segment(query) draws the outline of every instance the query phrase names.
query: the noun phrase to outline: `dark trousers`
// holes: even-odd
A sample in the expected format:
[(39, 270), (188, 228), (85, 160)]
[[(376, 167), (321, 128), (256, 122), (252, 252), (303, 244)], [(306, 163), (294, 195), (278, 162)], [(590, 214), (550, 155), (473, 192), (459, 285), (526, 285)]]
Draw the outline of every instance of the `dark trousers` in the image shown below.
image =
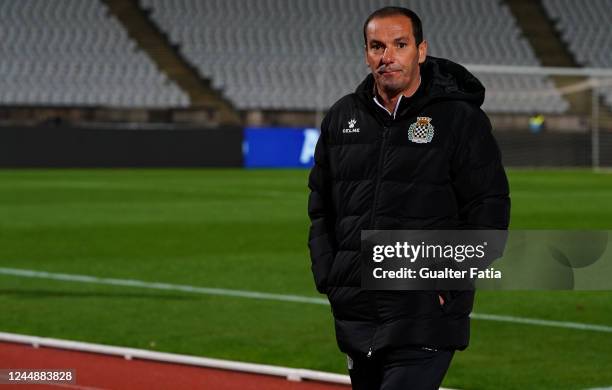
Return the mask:
[(447, 371), (454, 354), (453, 350), (442, 350), (424, 349), (416, 347), (392, 351), (382, 351), (375, 353), (369, 358), (364, 355), (356, 356), (349, 356), (349, 372), (353, 390), (438, 390), (441, 383)]

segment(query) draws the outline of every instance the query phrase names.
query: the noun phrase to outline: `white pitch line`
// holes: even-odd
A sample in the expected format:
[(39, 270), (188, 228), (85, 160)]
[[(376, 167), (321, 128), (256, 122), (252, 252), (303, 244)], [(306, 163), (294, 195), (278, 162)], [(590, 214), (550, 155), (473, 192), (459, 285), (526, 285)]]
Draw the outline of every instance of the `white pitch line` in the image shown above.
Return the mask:
[(601, 325), (581, 323), (549, 320), (509, 316), (489, 314), (472, 313), (471, 318), (479, 320), (485, 320), (503, 322), (508, 322), (533, 325), (553, 327), (582, 330), (588, 330), (602, 332), (612, 333), (612, 326)]
[(202, 287), (175, 284), (151, 282), (129, 279), (102, 278), (93, 276), (58, 273), (53, 273), (41, 271), (8, 268), (0, 267), (0, 274), (34, 278), (48, 279), (93, 284), (112, 285), (116, 286), (133, 287), (172, 291), (178, 291), (211, 295), (229, 296), (246, 298), (305, 303), (328, 305), (327, 299), (295, 295), (277, 294), (252, 291)]
[[(177, 291), (209, 295), (226, 296), (277, 301), (304, 303), (322, 305), (330, 305), (327, 299), (321, 298), (293, 295), (258, 292), (254, 291), (201, 287), (196, 286), (151, 282), (129, 279), (103, 278), (93, 276), (59, 273), (22, 269), (0, 267), (0, 274), (23, 277), (46, 279), (83, 283), (131, 287), (171, 291)], [(471, 319), (482, 320), (551, 327), (612, 333), (612, 326), (593, 324), (550, 320), (480, 313), (471, 313)]]
[(588, 390), (612, 390), (612, 387), (597, 387), (599, 388), (595, 388), (585, 389)]

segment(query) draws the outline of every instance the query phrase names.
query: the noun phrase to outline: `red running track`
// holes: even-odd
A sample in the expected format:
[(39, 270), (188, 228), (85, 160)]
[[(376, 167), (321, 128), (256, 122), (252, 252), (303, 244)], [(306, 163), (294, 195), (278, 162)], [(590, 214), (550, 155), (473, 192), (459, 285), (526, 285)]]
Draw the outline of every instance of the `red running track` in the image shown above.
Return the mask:
[(129, 360), (119, 357), (49, 348), (34, 348), (28, 345), (8, 343), (0, 343), (0, 369), (76, 369), (77, 384), (51, 385), (12, 385), (0, 384), (0, 390), (10, 389), (21, 390), (56, 390), (63, 389), (86, 390), (161, 390), (171, 389), (246, 390), (346, 390), (351, 387), (310, 381), (294, 382), (276, 377), (183, 365), (143, 360)]

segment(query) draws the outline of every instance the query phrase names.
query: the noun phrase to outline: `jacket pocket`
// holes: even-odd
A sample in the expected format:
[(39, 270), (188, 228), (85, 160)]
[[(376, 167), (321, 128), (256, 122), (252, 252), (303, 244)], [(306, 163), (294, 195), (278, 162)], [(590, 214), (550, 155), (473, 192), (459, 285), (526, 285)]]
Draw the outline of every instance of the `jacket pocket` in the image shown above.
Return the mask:
[(442, 309), (445, 313), (462, 314), (469, 314), (473, 307), (474, 298), (475, 292), (473, 291), (468, 290), (464, 291), (448, 291), (446, 292), (450, 299), (443, 305)]
[[(450, 291), (435, 291), (435, 298), (434, 298), (437, 305), (442, 311), (446, 311), (447, 307), (448, 308), (452, 301), (452, 295)], [(442, 303), (440, 302), (440, 298), (441, 296), (444, 302)]]

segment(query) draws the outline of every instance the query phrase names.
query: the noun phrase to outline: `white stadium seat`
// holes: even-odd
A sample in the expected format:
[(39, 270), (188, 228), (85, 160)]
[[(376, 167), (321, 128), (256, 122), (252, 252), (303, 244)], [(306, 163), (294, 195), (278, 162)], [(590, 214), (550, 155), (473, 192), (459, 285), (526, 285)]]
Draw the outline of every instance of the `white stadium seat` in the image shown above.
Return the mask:
[[(353, 90), (368, 71), (363, 60), (362, 24), (365, 17), (374, 10), (390, 3), (382, 0), (318, 0), (298, 1), (276, 0), (141, 0), (142, 7), (152, 10), (151, 17), (174, 43), (179, 43), (181, 53), (231, 101), (240, 109), (326, 109), (339, 97)], [(430, 54), (469, 64), (540, 65), (533, 51), (524, 38), (508, 8), (499, 1), (485, 0), (450, 1), (446, 0), (401, 0), (392, 3), (414, 9), (423, 19), (426, 39), (430, 42)], [(509, 75), (504, 77), (479, 75), (488, 90), (485, 106), (489, 111), (512, 112), (531, 112), (535, 106), (541, 112), (565, 112), (569, 105), (546, 76)], [(513, 90), (527, 92), (515, 99), (512, 94)]]
[[(556, 28), (569, 48), (577, 63), (585, 67), (606, 68), (612, 68), (612, 0), (592, 0), (579, 2), (570, 0), (543, 0), (544, 7), (551, 19), (556, 20)], [(604, 101), (612, 110), (612, 86), (602, 88)]]
[(158, 107), (184, 107), (189, 105), (189, 97), (159, 71), (149, 57), (137, 49), (135, 42), (129, 38), (125, 29), (109, 12), (106, 6), (99, 0), (1, 0), (0, 5), (0, 24), (4, 40), (0, 47), (0, 104), (21, 105), (63, 105), (137, 107), (153, 108)]

